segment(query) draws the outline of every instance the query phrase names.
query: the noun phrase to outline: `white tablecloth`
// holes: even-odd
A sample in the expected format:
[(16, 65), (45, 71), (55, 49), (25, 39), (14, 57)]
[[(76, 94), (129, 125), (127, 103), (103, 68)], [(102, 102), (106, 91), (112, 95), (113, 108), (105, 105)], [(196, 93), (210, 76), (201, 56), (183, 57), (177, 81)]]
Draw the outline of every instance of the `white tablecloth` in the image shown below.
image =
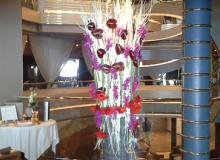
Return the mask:
[(56, 122), (55, 120), (48, 120), (50, 121), (43, 122), (42, 121), (40, 125), (17, 127), (0, 127), (0, 149), (2, 148), (9, 147), (9, 145), (12, 149), (24, 152), (25, 156), (28, 160), (35, 160), (40, 157), (41, 153), (42, 155), (52, 144), (52, 149), (54, 153), (56, 150), (56, 144), (58, 144), (59, 140), (58, 132)]

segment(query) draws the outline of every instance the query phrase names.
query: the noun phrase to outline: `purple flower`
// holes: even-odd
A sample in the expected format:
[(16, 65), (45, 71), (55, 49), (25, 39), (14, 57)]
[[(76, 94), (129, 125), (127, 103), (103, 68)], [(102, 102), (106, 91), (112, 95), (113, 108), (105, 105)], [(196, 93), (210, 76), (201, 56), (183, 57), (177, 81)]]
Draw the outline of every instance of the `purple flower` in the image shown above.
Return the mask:
[(96, 87), (95, 83), (90, 83), (89, 86), (89, 91), (90, 95), (92, 98), (96, 98)]
[(96, 111), (95, 115), (95, 119), (97, 128), (100, 128), (102, 123), (102, 115), (101, 111)]
[(124, 55), (126, 59), (128, 57), (131, 50), (132, 50), (131, 46), (127, 45), (125, 47)]
[(135, 76), (134, 79), (132, 93), (133, 91), (133, 96), (135, 92), (138, 88), (139, 82), (139, 77), (137, 76)]
[(130, 118), (129, 129), (132, 130), (136, 129), (138, 127), (139, 123), (135, 116), (133, 115), (131, 115)]
[(138, 29), (137, 31), (140, 38), (142, 41), (144, 39), (147, 32), (145, 28), (145, 24), (141, 24)]
[(84, 45), (84, 47), (87, 51), (87, 55), (90, 57), (91, 57), (93, 53), (91, 49), (91, 47), (88, 43), (84, 43), (83, 47)]
[(129, 103), (130, 99), (129, 100), (129, 96), (124, 96), (124, 102), (125, 104)]
[(101, 71), (101, 64), (99, 64), (97, 58), (93, 55), (91, 58), (91, 59), (94, 69), (99, 71), (100, 69)]
[(113, 46), (113, 42), (112, 38), (108, 38), (106, 41), (106, 50), (108, 50)]
[(130, 82), (130, 77), (126, 78), (126, 79), (123, 84), (123, 88), (125, 91), (128, 87)]
[(90, 46), (93, 44), (93, 41), (89, 34), (85, 33), (83, 39), (84, 39), (84, 43)]
[(101, 64), (99, 64), (97, 59), (93, 51), (92, 52), (92, 47), (93, 41), (90, 36), (89, 34), (84, 34), (84, 47), (87, 51), (88, 58), (89, 56), (91, 59), (92, 64), (95, 70), (100, 70), (101, 68)]
[(111, 77), (116, 80), (117, 78), (117, 70), (115, 68), (111, 67), (110, 69)]
[(113, 88), (113, 95), (115, 99), (118, 99), (118, 86), (114, 85)]
[(141, 46), (138, 42), (135, 46), (134, 51), (137, 61), (138, 60), (142, 59), (141, 58), (141, 54), (140, 49), (141, 51)]

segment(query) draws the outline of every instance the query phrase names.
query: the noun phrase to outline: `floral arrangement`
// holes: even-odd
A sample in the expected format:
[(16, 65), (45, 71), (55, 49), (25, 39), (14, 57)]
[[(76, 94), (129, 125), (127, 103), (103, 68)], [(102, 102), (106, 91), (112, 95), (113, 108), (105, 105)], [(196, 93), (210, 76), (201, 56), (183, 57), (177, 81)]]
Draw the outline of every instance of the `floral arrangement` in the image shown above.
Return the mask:
[(32, 86), (30, 89), (30, 94), (28, 100), (28, 107), (33, 108), (31, 109), (36, 109), (36, 99), (37, 95), (36, 91)]
[(87, 50), (87, 53), (91, 60), (94, 73), (94, 78), (95, 82), (90, 84), (89, 95), (97, 101), (97, 105), (90, 110), (95, 113), (96, 125), (99, 130), (96, 134), (97, 138), (98, 138), (96, 148), (100, 148), (103, 141), (108, 137), (112, 145), (116, 156), (120, 149), (121, 118), (125, 120), (124, 126), (126, 135), (129, 135), (128, 144), (125, 144), (126, 149), (129, 153), (134, 151), (132, 144), (133, 130), (139, 125), (135, 115), (140, 112), (142, 99), (137, 92), (139, 81), (139, 73), (138, 66), (141, 59), (141, 46), (147, 32), (145, 26), (148, 21), (148, 14), (151, 10), (151, 2), (147, 5), (142, 1), (138, 4), (134, 5), (131, 0), (114, 0), (104, 3), (95, 1), (93, 7), (93, 12), (90, 14), (82, 14), (81, 16), (85, 27), (84, 42), (84, 46)]

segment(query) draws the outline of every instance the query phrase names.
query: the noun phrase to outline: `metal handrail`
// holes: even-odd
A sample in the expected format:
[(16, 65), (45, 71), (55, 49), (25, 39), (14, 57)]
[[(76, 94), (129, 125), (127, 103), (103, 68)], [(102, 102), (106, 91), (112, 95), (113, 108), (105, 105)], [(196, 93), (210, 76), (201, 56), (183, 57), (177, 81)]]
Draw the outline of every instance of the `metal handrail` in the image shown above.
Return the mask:
[[(87, 83), (94, 82), (94, 80), (67, 80), (69, 81), (64, 81), (48, 82), (40, 82), (26, 83), (26, 82), (22, 85), (25, 86), (30, 86), (45, 85), (57, 84), (68, 83)], [(147, 80), (140, 80), (140, 82), (165, 82), (163, 81), (168, 82), (171, 80), (175, 82), (180, 82), (180, 83), (183, 81), (176, 79), (169, 79), (165, 80), (161, 79), (151, 79), (153, 80), (149, 79), (145, 79)]]
[[(36, 99), (41, 100), (66, 100), (64, 99), (69, 100), (90, 100), (95, 101), (95, 99), (90, 97), (76, 97), (64, 96), (58, 97), (60, 96), (55, 96), (51, 97), (47, 96), (37, 96)], [(168, 103), (177, 104), (181, 104), (181, 99), (179, 98), (157, 98), (153, 99), (143, 99), (142, 103)], [(20, 99), (27, 99), (30, 97), (28, 96), (19, 96)]]
[[(154, 99), (143, 99), (142, 104), (177, 104), (181, 105), (181, 98), (158, 98)], [(96, 100), (90, 97), (72, 97), (66, 96), (62, 97), (56, 96), (50, 97), (42, 96), (38, 96), (37, 99), (40, 100), (74, 100), (82, 101), (85, 100), (93, 101), (95, 102)], [(55, 107), (50, 109), (50, 111), (57, 111), (62, 110), (73, 109), (86, 108), (95, 106), (95, 103), (90, 103), (92, 104), (84, 104), (71, 106), (59, 107)], [(215, 121), (217, 117), (219, 113), (220, 115), (220, 109), (218, 109), (218, 111), (215, 115), (213, 119), (210, 120), (210, 123), (216, 122)], [(213, 103), (220, 100), (220, 97), (213, 97), (215, 98), (211, 98), (212, 103)], [(30, 97), (28, 96), (21, 96), (18, 98), (23, 99), (27, 99)], [(155, 113), (150, 113), (153, 114)], [(198, 107), (197, 105), (196, 107)], [(204, 107), (203, 105), (202, 107)]]
[(58, 84), (67, 83), (71, 83), (75, 82), (79, 83), (83, 82), (81, 83), (86, 83), (87, 81), (87, 83), (95, 81), (93, 80), (76, 80), (78, 81), (74, 80), (69, 80), (67, 81), (63, 81), (49, 82), (40, 82), (26, 83), (26, 82), (22, 85), (26, 86), (30, 86), (45, 85)]
[[(70, 99), (75, 100), (96, 100), (90, 97), (78, 97), (64, 96), (58, 97), (60, 96), (47, 97), (49, 96), (37, 96), (37, 99), (43, 100), (42, 99), (58, 100)], [(147, 103), (156, 102), (162, 102), (160, 103), (171, 102), (181, 104), (181, 98), (156, 98), (152, 99), (153, 98), (149, 99), (143, 99), (142, 103), (146, 103), (149, 102)], [(218, 101), (220, 100), (220, 96), (218, 97), (211, 98), (212, 103), (213, 102)], [(28, 96), (19, 96), (20, 99), (27, 99), (30, 97)]]

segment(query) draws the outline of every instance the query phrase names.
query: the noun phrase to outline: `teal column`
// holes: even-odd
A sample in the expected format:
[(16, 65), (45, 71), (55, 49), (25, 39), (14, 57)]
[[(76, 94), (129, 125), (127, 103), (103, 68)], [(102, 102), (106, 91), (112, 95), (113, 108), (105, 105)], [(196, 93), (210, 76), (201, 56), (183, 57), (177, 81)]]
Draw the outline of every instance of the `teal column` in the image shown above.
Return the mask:
[(209, 135), (210, 101), (210, 53), (211, 49), (210, 44), (210, 36), (211, 6), (211, 0), (184, 0), (183, 42), (183, 47), (184, 51), (183, 56), (183, 74), (182, 97), (183, 121), (183, 133), (182, 131), (183, 140), (182, 144), (183, 160), (209, 160)]

